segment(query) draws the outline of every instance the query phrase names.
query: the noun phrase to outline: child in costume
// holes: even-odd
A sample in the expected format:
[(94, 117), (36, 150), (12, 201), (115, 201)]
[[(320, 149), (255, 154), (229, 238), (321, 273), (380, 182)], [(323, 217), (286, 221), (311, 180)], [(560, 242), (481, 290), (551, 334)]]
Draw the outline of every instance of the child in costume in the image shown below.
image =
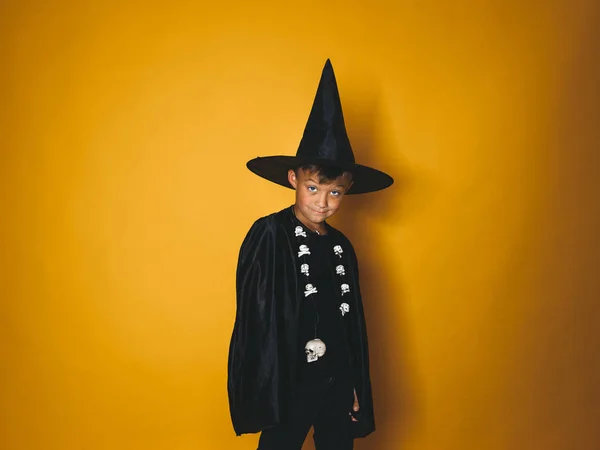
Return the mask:
[(366, 327), (360, 291), (357, 260), (351, 241), (325, 221), (336, 213), (345, 195), (365, 193), (388, 188), (394, 181), (388, 174), (356, 163), (345, 128), (337, 84), (331, 63), (327, 59), (303, 137), (295, 157), (279, 156), (256, 158), (246, 163), (249, 169), (261, 177), (296, 191), (294, 206), (256, 220), (241, 246), (236, 277), (237, 311), (229, 352), (228, 387), (231, 417), (236, 434), (261, 432), (259, 450), (300, 450), (312, 425), (317, 450), (352, 450), (354, 438), (366, 436), (375, 429), (371, 388)]

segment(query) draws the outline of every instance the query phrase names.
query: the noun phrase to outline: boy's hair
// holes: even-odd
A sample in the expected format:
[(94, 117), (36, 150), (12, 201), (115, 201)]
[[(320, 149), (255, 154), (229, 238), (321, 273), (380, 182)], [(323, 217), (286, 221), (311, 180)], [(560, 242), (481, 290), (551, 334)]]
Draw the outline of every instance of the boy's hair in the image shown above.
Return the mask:
[(312, 175), (316, 175), (320, 184), (330, 183), (334, 181), (340, 177), (348, 174), (352, 180), (352, 173), (349, 171), (339, 168), (340, 167), (323, 166), (312, 164), (307, 164), (298, 166), (294, 170), (297, 176), (299, 171), (307, 171)]

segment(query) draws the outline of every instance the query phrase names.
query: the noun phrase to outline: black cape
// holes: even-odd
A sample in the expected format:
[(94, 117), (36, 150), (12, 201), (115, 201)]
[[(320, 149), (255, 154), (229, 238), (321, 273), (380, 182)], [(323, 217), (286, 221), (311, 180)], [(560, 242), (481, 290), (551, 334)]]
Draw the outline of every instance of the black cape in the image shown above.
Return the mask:
[[(297, 337), (300, 305), (303, 298), (303, 286), (299, 284), (299, 276), (296, 239), (294, 229), (299, 224), (290, 207), (281, 211), (259, 219), (252, 226), (241, 246), (236, 276), (237, 310), (229, 351), (228, 370), (228, 390), (231, 418), (236, 434), (256, 433), (279, 424), (284, 420), (293, 393), (296, 387), (296, 379), (299, 345)], [(334, 240), (349, 252), (347, 272), (353, 287), (350, 298), (345, 297), (353, 313), (344, 322), (345, 333), (351, 354), (352, 374), (360, 406), (359, 422), (352, 423), (354, 437), (363, 437), (375, 430), (369, 364), (367, 334), (359, 283), (358, 264), (354, 250), (350, 242), (341, 232), (330, 226), (326, 225)]]

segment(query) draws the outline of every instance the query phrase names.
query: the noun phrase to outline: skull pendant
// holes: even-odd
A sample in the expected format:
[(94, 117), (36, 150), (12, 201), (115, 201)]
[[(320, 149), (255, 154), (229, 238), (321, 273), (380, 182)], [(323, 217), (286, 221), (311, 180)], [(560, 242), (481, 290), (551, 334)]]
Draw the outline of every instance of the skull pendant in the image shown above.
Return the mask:
[(310, 363), (318, 360), (318, 358), (323, 356), (326, 351), (326, 347), (325, 343), (321, 340), (319, 338), (308, 341), (305, 346), (305, 353), (307, 358), (307, 362)]

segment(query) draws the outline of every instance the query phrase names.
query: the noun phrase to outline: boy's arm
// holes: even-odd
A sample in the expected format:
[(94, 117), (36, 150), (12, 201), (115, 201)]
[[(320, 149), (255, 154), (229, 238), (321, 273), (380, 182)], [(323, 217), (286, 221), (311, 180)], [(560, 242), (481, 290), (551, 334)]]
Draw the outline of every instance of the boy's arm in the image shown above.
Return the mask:
[[(359, 347), (353, 350), (360, 352), (357, 356), (360, 361), (360, 371), (355, 374), (355, 402), (353, 406), (353, 413), (355, 425), (353, 432), (353, 437), (363, 437), (375, 430), (375, 425), (369, 365), (369, 358), (367, 329), (360, 286), (360, 280), (358, 258), (352, 245), (349, 240), (348, 243), (353, 270), (353, 277), (355, 300), (355, 309), (357, 320), (357, 324), (359, 331), (359, 339), (356, 343)], [(359, 407), (358, 411), (354, 409), (357, 404)]]
[(274, 271), (275, 228), (265, 219), (259, 219), (249, 231), (240, 249), (236, 278), (236, 317), (229, 354), (228, 388), (232, 421), (237, 434), (257, 432), (275, 423), (278, 418), (278, 412), (272, 401), (277, 396), (277, 366), (276, 327), (274, 321), (276, 316), (273, 287)]
[[(356, 389), (354, 389), (354, 401), (352, 410), (355, 414), (356, 413), (359, 411), (360, 407), (356, 391)], [(354, 422), (358, 422), (358, 421), (351, 411), (350, 415), (352, 416), (352, 421)]]

